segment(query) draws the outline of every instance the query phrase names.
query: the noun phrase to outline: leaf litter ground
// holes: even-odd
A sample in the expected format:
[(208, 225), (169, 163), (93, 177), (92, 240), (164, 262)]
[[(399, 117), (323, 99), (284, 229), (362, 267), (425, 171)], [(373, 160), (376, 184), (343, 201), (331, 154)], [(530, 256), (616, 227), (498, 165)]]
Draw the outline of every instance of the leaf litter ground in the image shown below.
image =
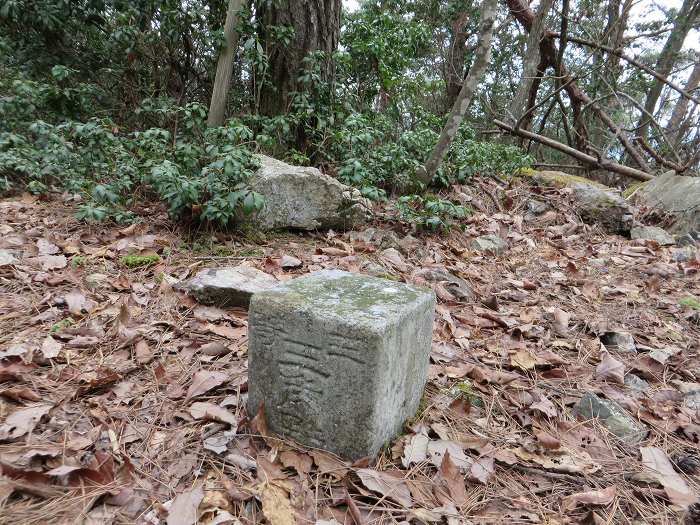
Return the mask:
[[(443, 236), (413, 236), (383, 220), (388, 210), (378, 208), (376, 222), (360, 232), (274, 235), (253, 239), (203, 232), (196, 234), (179, 232), (160, 210), (152, 211), (145, 224), (124, 227), (86, 226), (73, 220), (71, 206), (25, 196), (1, 201), (0, 256), (0, 518), (3, 523), (207, 523), (333, 524), (412, 523), (698, 523), (700, 485), (698, 400), (700, 387), (699, 261), (681, 257), (682, 250), (608, 235), (579, 221), (565, 190), (537, 190), (517, 185), (499, 193), (508, 210), (495, 209), (497, 189), (482, 181), (483, 192), (458, 187), (455, 194), (477, 210), (463, 226)], [(199, 305), (173, 289), (175, 283), (206, 267), (247, 263), (284, 280), (322, 268), (337, 267), (433, 287), (439, 297), (428, 383), (420, 413), (376, 461), (345, 462), (326, 453), (281, 440), (267, 431), (263, 414), (245, 414), (247, 312)], [(640, 445), (621, 442), (597, 420), (577, 420), (571, 409), (586, 391), (617, 402), (650, 430)], [(470, 251), (470, 239), (483, 234), (499, 234), (510, 246), (501, 257)], [(540, 216), (528, 216), (526, 204), (535, 191), (551, 208)], [(609, 344), (610, 333), (632, 338), (636, 351)], [(146, 255), (143, 267), (123, 263), (125, 255)]]

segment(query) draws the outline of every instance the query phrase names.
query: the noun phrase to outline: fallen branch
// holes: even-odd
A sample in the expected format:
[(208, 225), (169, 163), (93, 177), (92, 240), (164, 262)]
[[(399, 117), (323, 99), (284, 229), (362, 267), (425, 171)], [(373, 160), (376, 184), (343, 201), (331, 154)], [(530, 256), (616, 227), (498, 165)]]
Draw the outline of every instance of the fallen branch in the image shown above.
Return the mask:
[(528, 131), (515, 128), (500, 120), (494, 120), (494, 123), (500, 128), (513, 134), (535, 141), (564, 153), (588, 165), (598, 168), (603, 169), (641, 181), (647, 181), (653, 179), (653, 175), (637, 169), (609, 160), (595, 157), (568, 146), (556, 140)]

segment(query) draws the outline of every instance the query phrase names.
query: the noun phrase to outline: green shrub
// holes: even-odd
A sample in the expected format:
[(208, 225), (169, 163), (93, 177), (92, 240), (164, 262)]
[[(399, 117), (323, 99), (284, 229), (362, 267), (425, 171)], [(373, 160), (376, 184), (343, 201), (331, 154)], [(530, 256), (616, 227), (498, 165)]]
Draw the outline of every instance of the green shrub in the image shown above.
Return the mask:
[(414, 225), (419, 229), (431, 231), (445, 231), (452, 227), (453, 222), (467, 217), (471, 212), (468, 207), (456, 204), (451, 201), (432, 196), (409, 195), (399, 198), (396, 205), (400, 219)]

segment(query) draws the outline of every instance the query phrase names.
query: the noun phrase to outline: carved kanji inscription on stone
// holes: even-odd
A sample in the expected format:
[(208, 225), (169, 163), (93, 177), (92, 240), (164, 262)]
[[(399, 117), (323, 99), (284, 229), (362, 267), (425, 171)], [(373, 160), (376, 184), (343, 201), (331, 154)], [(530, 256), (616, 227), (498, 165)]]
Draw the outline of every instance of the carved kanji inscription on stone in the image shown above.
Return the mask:
[(398, 432), (407, 418), (413, 415), (419, 403), (426, 377), (432, 330), (434, 299), (432, 292), (386, 280), (336, 271), (323, 271), (284, 283), (274, 289), (256, 294), (252, 297), (249, 318), (249, 412), (264, 404), (269, 429), (312, 447), (323, 448), (350, 458), (374, 455), (384, 443)]

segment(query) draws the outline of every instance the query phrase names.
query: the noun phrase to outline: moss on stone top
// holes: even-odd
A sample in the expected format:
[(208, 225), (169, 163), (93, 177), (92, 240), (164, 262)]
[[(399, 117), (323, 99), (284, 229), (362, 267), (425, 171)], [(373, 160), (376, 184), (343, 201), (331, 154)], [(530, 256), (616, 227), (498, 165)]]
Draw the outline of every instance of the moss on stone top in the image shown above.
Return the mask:
[(401, 312), (405, 306), (420, 302), (431, 296), (432, 292), (405, 284), (365, 275), (354, 274), (337, 270), (326, 270), (287, 282), (273, 289), (257, 295), (273, 298), (277, 302), (289, 304), (301, 309), (311, 308), (317, 313), (322, 313), (328, 316), (378, 321)]

